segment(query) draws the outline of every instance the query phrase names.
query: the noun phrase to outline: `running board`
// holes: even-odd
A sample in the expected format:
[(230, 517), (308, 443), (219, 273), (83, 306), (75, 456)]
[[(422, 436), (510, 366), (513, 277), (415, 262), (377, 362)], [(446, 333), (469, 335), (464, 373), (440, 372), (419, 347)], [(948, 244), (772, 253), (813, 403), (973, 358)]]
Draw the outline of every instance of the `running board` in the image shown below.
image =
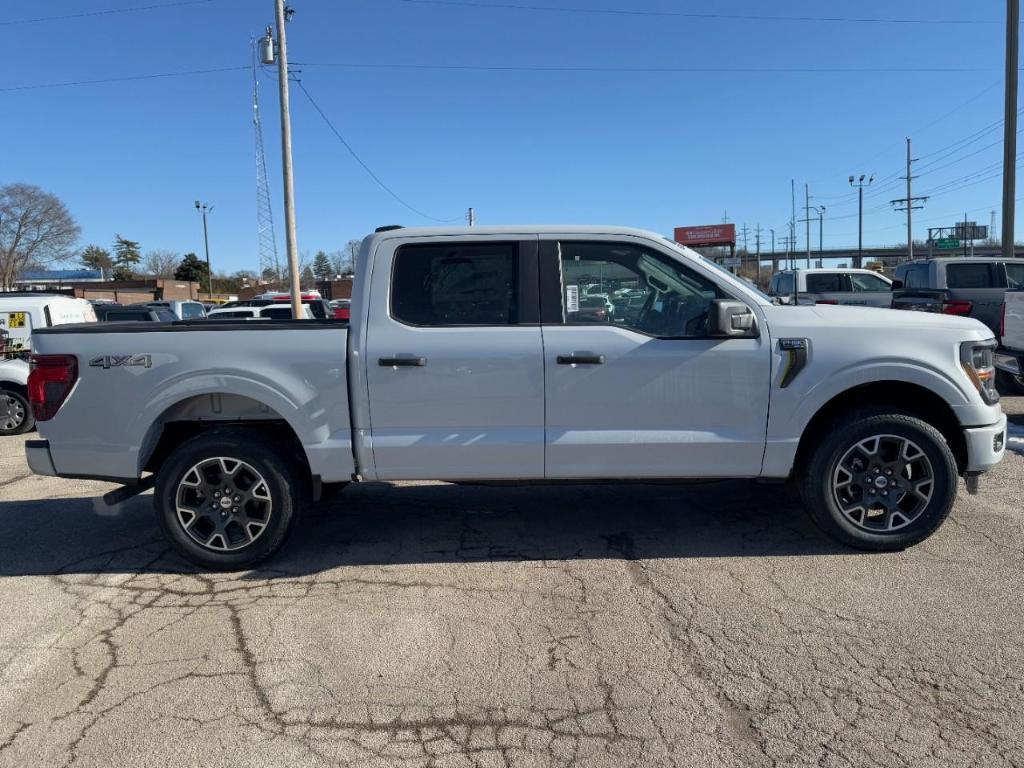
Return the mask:
[(114, 506), (148, 490), (154, 486), (156, 481), (156, 475), (153, 474), (141, 479), (138, 483), (130, 485), (125, 485), (103, 495), (102, 499), (105, 504), (109, 506)]

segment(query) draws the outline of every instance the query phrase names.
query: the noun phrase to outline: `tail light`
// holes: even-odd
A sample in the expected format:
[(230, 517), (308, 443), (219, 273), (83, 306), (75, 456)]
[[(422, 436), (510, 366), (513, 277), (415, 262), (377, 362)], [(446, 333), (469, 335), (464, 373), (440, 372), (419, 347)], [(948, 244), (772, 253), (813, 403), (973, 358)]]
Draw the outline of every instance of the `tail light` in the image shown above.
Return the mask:
[(964, 316), (969, 315), (973, 307), (973, 302), (968, 300), (951, 300), (943, 302), (942, 307), (942, 313), (950, 315)]
[(78, 377), (78, 367), (77, 358), (72, 355), (32, 355), (30, 359), (30, 371), (28, 379), (28, 394), (35, 418), (39, 422), (49, 420), (56, 414), (70, 393)]

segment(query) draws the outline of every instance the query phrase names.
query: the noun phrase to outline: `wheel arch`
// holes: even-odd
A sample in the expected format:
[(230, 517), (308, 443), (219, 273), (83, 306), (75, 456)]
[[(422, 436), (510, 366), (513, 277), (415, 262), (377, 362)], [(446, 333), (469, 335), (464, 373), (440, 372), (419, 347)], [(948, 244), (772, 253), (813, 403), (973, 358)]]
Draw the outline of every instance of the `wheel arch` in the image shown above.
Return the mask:
[(968, 457), (966, 441), (957, 416), (945, 399), (927, 387), (905, 381), (888, 380), (870, 382), (852, 387), (832, 397), (814, 413), (804, 430), (798, 444), (794, 465), (795, 471), (800, 472), (806, 467), (814, 448), (820, 441), (821, 435), (831, 428), (846, 413), (861, 407), (891, 407), (895, 410), (921, 419), (937, 429), (944, 437), (956, 460), (958, 472), (962, 474), (966, 469)]
[(183, 442), (205, 432), (226, 428), (247, 429), (273, 436), (275, 444), (286, 446), (308, 473), (309, 459), (296, 429), (284, 415), (260, 400), (244, 395), (220, 393), (208, 393), (188, 396), (165, 408), (148, 429), (139, 454), (139, 470), (156, 473), (173, 450)]

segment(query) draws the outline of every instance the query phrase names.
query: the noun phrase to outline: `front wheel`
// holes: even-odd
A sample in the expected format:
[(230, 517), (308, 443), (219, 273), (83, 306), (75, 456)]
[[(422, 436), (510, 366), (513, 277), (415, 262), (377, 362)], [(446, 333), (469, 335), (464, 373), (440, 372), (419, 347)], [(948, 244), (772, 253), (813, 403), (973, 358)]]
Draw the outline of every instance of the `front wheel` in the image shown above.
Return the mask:
[(299, 473), (290, 457), (260, 435), (242, 430), (218, 430), (196, 436), (185, 442), (170, 455), (158, 472), (154, 498), (158, 523), (179, 554), (197, 565), (215, 570), (235, 570), (251, 567), (280, 548), (291, 528), (299, 502)]
[(21, 394), (12, 390), (0, 388), (0, 436), (16, 435), (26, 433), (34, 427), (35, 421), (28, 400)]
[(956, 496), (957, 470), (955, 458), (941, 433), (921, 419), (898, 412), (863, 411), (851, 415), (826, 434), (798, 479), (799, 489), (805, 506), (814, 522), (829, 535), (853, 547), (870, 550), (891, 551), (909, 547), (929, 537), (948, 516)]

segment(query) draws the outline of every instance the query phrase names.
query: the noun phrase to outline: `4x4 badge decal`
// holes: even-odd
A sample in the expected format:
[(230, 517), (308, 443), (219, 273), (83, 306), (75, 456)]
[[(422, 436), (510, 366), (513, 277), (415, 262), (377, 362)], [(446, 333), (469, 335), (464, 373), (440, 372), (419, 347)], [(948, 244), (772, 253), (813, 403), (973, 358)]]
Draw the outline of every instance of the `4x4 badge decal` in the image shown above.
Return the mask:
[(152, 367), (152, 362), (151, 355), (121, 355), (104, 356), (93, 358), (89, 361), (89, 367), (100, 367), (104, 369), (109, 369), (115, 367), (143, 367), (148, 369)]

